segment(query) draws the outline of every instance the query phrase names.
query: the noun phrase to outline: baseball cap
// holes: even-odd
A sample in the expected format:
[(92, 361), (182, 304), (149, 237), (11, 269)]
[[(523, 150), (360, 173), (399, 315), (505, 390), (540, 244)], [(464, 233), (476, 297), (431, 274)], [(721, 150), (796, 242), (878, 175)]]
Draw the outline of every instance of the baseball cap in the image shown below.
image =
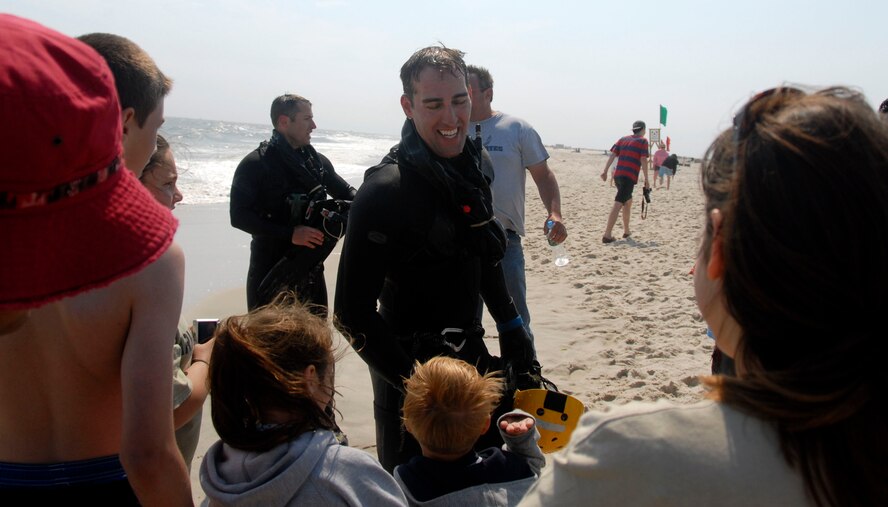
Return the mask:
[(632, 131), (635, 132), (642, 130), (643, 130), (647, 127), (646, 126), (645, 122), (638, 120), (640, 121), (635, 121), (632, 126)]
[(0, 168), (0, 225), (5, 241), (0, 253), (0, 309), (20, 309), (31, 308), (106, 285), (138, 271), (158, 259), (171, 244), (177, 225), (176, 219), (148, 193), (123, 163), (121, 114), (113, 77), (104, 59), (86, 44), (23, 18), (0, 13), (0, 118), (0, 152), (5, 156)]

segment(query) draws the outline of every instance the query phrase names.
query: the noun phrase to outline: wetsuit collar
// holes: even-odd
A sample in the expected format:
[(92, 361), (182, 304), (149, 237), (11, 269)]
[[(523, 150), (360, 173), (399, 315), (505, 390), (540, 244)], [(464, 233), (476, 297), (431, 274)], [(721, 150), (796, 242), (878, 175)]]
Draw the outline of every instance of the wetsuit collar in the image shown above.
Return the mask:
[(278, 131), (274, 130), (267, 144), (268, 147), (272, 147), (279, 152), (287, 165), (291, 167), (302, 167), (320, 181), (323, 181), (324, 173), (324, 169), (317, 151), (309, 144), (295, 150)]
[(391, 162), (395, 162), (404, 169), (411, 169), (417, 173), (445, 196), (449, 210), (456, 218), (456, 222), (464, 227), (465, 245), (483, 259), (495, 264), (503, 257), (506, 239), (502, 227), (494, 217), (491, 193), (488, 182), (481, 170), (481, 154), (472, 142), (466, 142), (460, 156), (450, 159), (445, 159), (435, 156), (420, 137), (412, 120), (407, 119), (402, 129), (402, 140), (399, 146), (391, 152), (387, 158)]
[(488, 185), (480, 170), (481, 162), (481, 156), (472, 143), (467, 141), (460, 155), (449, 159), (442, 158), (434, 154), (420, 136), (411, 119), (406, 119), (401, 132), (401, 142), (398, 148), (398, 158), (417, 168), (432, 169), (444, 169), (451, 177), (462, 176), (469, 184), (486, 189)]

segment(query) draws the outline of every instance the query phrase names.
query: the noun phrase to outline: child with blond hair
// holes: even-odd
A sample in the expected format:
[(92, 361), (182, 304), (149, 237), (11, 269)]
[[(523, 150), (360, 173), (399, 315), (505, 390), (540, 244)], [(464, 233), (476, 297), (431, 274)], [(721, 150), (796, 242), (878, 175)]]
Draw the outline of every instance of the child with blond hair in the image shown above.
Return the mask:
[(423, 454), (395, 468), (395, 479), (402, 487), (410, 505), (436, 506), (459, 505), (516, 505), (537, 477), (546, 460), (536, 442), (539, 438), (534, 418), (519, 409), (500, 416), (496, 424), (505, 443), (502, 449), (493, 447), (477, 452), (473, 447), (480, 436), (486, 433), (491, 422), (491, 414), (498, 405), (503, 389), (503, 380), (492, 373), (482, 375), (467, 362), (447, 357), (436, 357), (423, 364), (417, 363), (413, 374), (405, 383), (406, 394), (403, 409), (404, 426), (419, 442)]

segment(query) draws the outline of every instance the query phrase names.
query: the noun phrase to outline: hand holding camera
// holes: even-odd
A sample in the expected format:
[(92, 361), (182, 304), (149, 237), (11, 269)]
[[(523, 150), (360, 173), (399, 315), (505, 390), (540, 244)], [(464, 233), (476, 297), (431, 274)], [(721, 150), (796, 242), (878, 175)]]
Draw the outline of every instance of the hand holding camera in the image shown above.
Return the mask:
[(210, 340), (214, 336), (216, 328), (219, 322), (219, 319), (212, 319), (201, 318), (193, 320), (193, 330), (197, 343), (203, 344)]

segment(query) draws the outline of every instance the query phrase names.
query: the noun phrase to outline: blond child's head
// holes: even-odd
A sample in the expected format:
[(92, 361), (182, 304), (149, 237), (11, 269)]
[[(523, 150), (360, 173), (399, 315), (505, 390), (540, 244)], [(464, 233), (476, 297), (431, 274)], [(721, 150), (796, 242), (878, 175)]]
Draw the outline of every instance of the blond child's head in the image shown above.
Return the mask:
[(435, 357), (423, 364), (417, 363), (413, 374), (405, 383), (406, 393), (403, 409), (403, 420), (406, 428), (417, 440), (424, 450), (440, 455), (463, 455), (471, 449), (478, 437), (487, 431), (490, 423), (490, 415), (496, 407), (502, 395), (503, 381), (494, 372), (481, 376), (474, 367), (463, 361), (447, 357)]

